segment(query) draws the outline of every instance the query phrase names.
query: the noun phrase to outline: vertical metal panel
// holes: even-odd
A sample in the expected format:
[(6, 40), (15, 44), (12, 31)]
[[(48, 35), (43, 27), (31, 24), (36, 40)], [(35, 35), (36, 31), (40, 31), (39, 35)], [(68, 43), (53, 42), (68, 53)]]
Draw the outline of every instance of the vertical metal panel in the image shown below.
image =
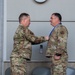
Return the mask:
[(3, 50), (3, 1), (5, 0), (0, 0), (0, 75), (2, 75), (2, 62), (3, 54), (2, 56)]

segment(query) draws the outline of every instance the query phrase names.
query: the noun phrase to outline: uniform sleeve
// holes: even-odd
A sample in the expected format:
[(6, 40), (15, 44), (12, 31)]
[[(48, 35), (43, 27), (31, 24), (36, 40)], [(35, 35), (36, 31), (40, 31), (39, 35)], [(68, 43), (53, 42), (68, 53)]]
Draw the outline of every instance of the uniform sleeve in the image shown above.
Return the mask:
[(56, 42), (57, 38), (57, 34), (55, 29), (49, 37), (49, 40), (47, 45), (46, 56), (46, 57), (50, 58), (54, 53), (55, 50), (56, 52), (57, 40)]
[(67, 27), (62, 26), (62, 28), (61, 26), (59, 30), (58, 28), (57, 35), (57, 43), (56, 41), (57, 44), (56, 49), (56, 53), (61, 54), (61, 56), (64, 52), (68, 53), (67, 52), (66, 48), (67, 50), (67, 44), (68, 32), (66, 28)]
[(67, 43), (68, 33), (67, 29), (63, 26), (61, 26), (61, 27), (57, 29), (58, 28), (55, 29), (50, 37), (49, 41), (48, 42), (46, 53), (46, 57), (50, 57), (55, 54), (62, 55), (64, 51), (65, 53), (67, 50), (66, 51), (67, 47)]
[(25, 31), (25, 35), (26, 39), (27, 39), (33, 44), (38, 44), (46, 41), (44, 36), (40, 36), (40, 37), (35, 36), (33, 32), (28, 29), (25, 29), (24, 33)]

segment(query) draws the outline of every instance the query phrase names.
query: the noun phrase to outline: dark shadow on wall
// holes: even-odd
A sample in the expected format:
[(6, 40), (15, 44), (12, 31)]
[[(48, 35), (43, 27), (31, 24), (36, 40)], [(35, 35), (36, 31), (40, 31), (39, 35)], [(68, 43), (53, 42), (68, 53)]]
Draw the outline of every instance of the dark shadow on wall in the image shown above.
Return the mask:
[(66, 70), (67, 74), (68, 75), (75, 75), (75, 68), (72, 68), (71, 67), (67, 68), (67, 72)]
[(50, 68), (46, 67), (37, 67), (33, 69), (31, 75), (51, 75), (51, 71)]
[[(50, 69), (46, 67), (37, 67), (33, 69), (31, 75), (34, 75), (35, 74), (35, 75), (38, 75), (39, 73), (42, 73), (45, 72), (46, 74), (51, 75), (51, 74), (48, 74), (48, 73), (51, 73), (49, 72)], [(75, 69), (74, 68), (68, 67), (66, 72), (67, 72), (67, 75), (75, 75)], [(6, 71), (5, 71), (5, 75), (11, 75), (11, 70), (10, 70), (10, 67), (6, 69)], [(47, 72), (45, 72), (45, 69)], [(44, 73), (43, 75), (45, 75)], [(44, 71), (42, 72), (42, 71)], [(48, 73), (47, 72), (48, 72)]]
[(5, 74), (6, 75), (11, 75), (11, 72), (10, 67), (6, 69)]

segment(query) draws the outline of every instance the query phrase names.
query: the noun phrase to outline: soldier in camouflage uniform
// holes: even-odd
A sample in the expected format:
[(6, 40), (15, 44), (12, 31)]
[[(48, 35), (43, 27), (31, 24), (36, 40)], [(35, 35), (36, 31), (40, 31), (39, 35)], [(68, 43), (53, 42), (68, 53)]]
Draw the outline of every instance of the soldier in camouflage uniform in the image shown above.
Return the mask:
[(54, 27), (49, 36), (48, 46), (47, 49), (46, 53), (46, 57), (51, 58), (51, 64), (52, 62), (51, 69), (52, 74), (50, 75), (66, 75), (66, 70), (68, 62), (67, 46), (68, 31), (66, 27), (61, 24), (62, 17), (61, 16), (59, 13), (53, 13), (51, 17), (51, 20), (50, 21), (52, 26)]
[(30, 18), (29, 14), (25, 13), (21, 13), (23, 14), (20, 14), (19, 18), (19, 22), (20, 24), (17, 29), (15, 33), (14, 38), (13, 37), (14, 41), (13, 50), (10, 57), (11, 69), (11, 75), (27, 75), (26, 72), (26, 61), (31, 59), (32, 49), (31, 44), (38, 44), (44, 42), (48, 40), (48, 37), (44, 37), (44, 36), (39, 37), (35, 36), (33, 32), (28, 29), (28, 28), (30, 24)]

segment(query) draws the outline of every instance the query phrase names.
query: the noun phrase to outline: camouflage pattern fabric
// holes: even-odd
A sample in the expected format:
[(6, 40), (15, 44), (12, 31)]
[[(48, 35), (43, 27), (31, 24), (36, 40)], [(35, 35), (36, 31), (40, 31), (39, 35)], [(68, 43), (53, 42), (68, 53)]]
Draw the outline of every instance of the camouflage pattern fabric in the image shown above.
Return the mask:
[(10, 60), (11, 66), (11, 75), (27, 75), (26, 72), (26, 59), (22, 58), (12, 58), (10, 59), (11, 61)]
[[(68, 32), (65, 26), (61, 25), (60, 25), (56, 27), (53, 31), (49, 37), (50, 37), (48, 43), (46, 54), (46, 57), (51, 57), (52, 66), (51, 67), (52, 71), (52, 75), (66, 75), (66, 71), (68, 60), (67, 48), (67, 44)], [(62, 55), (59, 57), (62, 57), (58, 60), (57, 61), (54, 57), (56, 53), (58, 53)]]
[(12, 52), (11, 57), (21, 57), (29, 59), (31, 58), (32, 50), (32, 45), (31, 47), (32, 43), (34, 46), (34, 44), (38, 44), (46, 41), (44, 37), (43, 36), (39, 37), (35, 36), (33, 32), (28, 29), (27, 27), (25, 28), (24, 26), (20, 25), (19, 26), (16, 31), (14, 37), (14, 47), (12, 48), (14, 48)]
[(23, 73), (27, 72), (26, 71), (25, 62), (25, 60), (30, 60), (31, 59), (32, 51), (32, 46), (30, 45), (34, 44), (32, 45), (37, 44), (38, 44), (46, 41), (44, 36), (39, 37), (35, 36), (33, 32), (28, 29), (28, 27), (24, 27), (23, 25), (19, 25), (15, 33), (14, 37), (14, 41), (13, 48), (10, 58), (11, 66), (12, 74), (10, 75), (27, 75)]

